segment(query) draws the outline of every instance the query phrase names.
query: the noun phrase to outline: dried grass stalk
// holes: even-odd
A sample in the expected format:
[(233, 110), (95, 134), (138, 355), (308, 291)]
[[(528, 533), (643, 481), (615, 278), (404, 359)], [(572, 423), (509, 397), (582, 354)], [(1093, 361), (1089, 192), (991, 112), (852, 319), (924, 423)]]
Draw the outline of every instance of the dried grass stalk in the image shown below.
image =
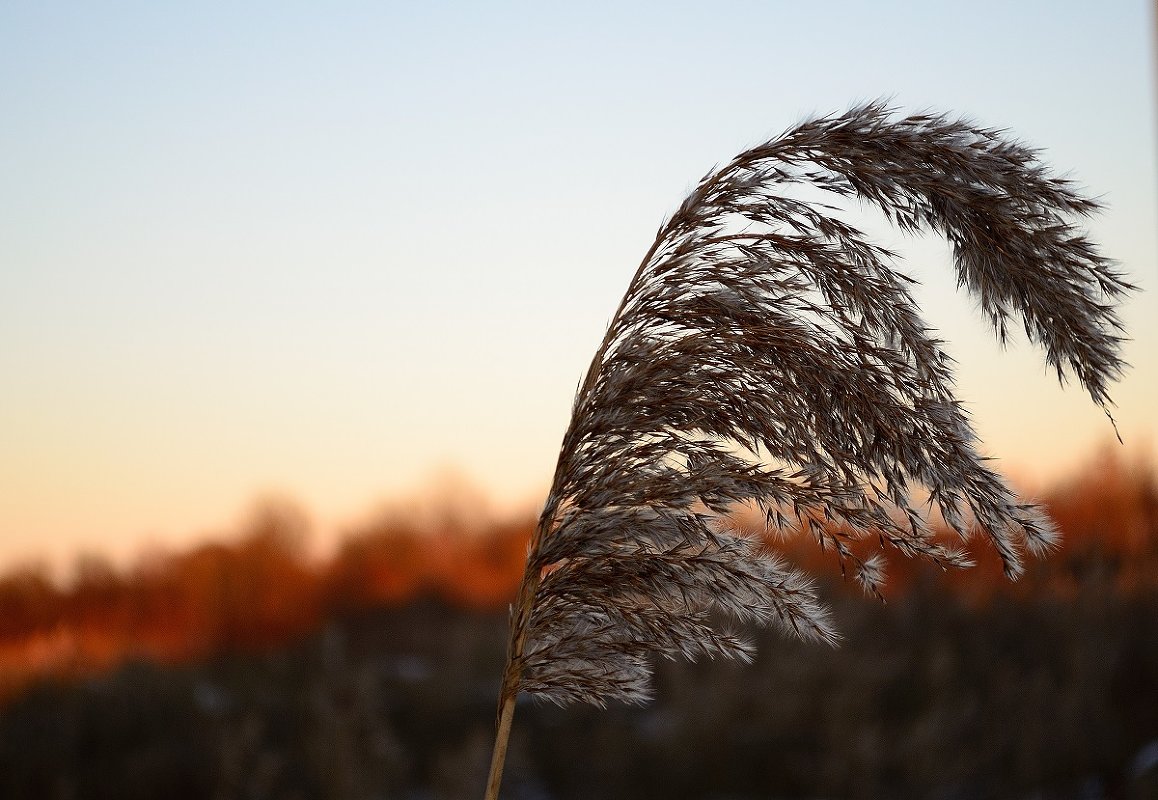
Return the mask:
[(924, 114), (902, 117), (879, 102), (799, 125), (707, 175), (665, 223), (634, 276), (577, 394), (553, 482), (532, 542), (520, 594), (514, 606), (489, 798), (497, 795), (515, 696), (523, 690), (560, 703), (647, 700), (652, 656), (750, 658), (751, 646), (712, 623), (721, 616), (776, 625), (804, 637), (835, 643), (836, 635), (808, 580), (726, 525), (726, 514), (741, 502), (761, 508), (773, 528), (802, 530), (838, 553), (870, 592), (880, 587), (880, 559), (856, 557), (848, 543), (862, 536), (950, 568), (968, 565), (963, 552), (932, 537), (926, 508), (910, 499), (917, 489), (962, 538), (981, 530), (996, 549), (1010, 578), (1020, 574), (1022, 551), (1042, 552), (1055, 541), (1055, 529), (1035, 507), (1021, 502), (978, 453), (976, 436), (954, 393), (951, 361), (925, 324), (891, 253), (870, 242), (828, 205), (792, 197), (793, 187), (807, 186), (874, 205), (902, 231), (933, 230), (950, 241), (959, 284), (972, 292), (1002, 342), (1017, 321), (1063, 380), (1073, 375), (1104, 410), (1110, 405), (1106, 389), (1122, 370), (1116, 301), (1131, 288), (1073, 224), (1100, 206), (1043, 166), (1034, 150), (968, 121)]

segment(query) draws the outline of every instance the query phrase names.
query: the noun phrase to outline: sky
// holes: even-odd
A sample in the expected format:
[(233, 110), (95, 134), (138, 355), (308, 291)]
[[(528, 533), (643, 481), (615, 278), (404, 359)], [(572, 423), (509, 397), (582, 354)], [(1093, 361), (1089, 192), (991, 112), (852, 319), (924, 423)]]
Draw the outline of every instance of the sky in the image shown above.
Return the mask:
[[(122, 559), (144, 547), (176, 547), (233, 526), (258, 498), (291, 497), (329, 539), (380, 506), (421, 494), (475, 498), (479, 515), (534, 508), (547, 486), (575, 388), (635, 267), (665, 217), (709, 168), (809, 117), (884, 95), (901, 109), (952, 111), (1013, 132), (1109, 206), (1088, 230), (1142, 290), (1124, 309), (1133, 368), (1113, 392), (1118, 426), (1130, 453), (1153, 452), (1158, 389), (1158, 196), (1153, 7), (1145, 2), (923, 3), (399, 3), (385, 2), (73, 3), (12, 1), (0, 10), (0, 566), (98, 551)], [(933, 239), (903, 240), (866, 216), (865, 225), (906, 254), (905, 271), (922, 281), (920, 304), (958, 362), (958, 384), (989, 455), (1027, 487), (1046, 486), (1115, 441), (1108, 422), (1077, 386), (1063, 390), (1024, 341), (1001, 353), (971, 299), (956, 292), (946, 247)]]

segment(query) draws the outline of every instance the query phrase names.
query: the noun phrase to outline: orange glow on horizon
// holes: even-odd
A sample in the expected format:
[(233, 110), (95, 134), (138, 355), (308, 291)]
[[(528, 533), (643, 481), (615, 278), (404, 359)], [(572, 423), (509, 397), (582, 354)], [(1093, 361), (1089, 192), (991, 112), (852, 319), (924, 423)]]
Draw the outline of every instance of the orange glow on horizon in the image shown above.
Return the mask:
[[(443, 515), (410, 516), (389, 510), (347, 531), (342, 543), (325, 559), (309, 555), (309, 522), (301, 512), (284, 503), (260, 507), (229, 542), (204, 543), (179, 553), (141, 555), (133, 566), (120, 571), (101, 557), (81, 557), (69, 582), (54, 581), (44, 569), (23, 566), (0, 574), (0, 696), (9, 695), (39, 675), (83, 675), (111, 668), (128, 658), (145, 658), (164, 663), (180, 663), (221, 653), (268, 649), (315, 631), (327, 618), (406, 604), (422, 597), (491, 613), (501, 611), (515, 595), (535, 517), (529, 515), (504, 521), (468, 519), (448, 509)], [(1016, 597), (1055, 592), (1068, 597), (1093, 582), (1110, 590), (1128, 592), (1158, 583), (1158, 484), (1153, 463), (1147, 459), (1126, 460), (1109, 450), (1042, 497), (1064, 536), (1060, 548), (1043, 561), (1029, 560), (1027, 575), (1016, 585), (1003, 579), (997, 558), (984, 543), (971, 543), (977, 568), (938, 576), (929, 565), (898, 557), (887, 559), (885, 595), (898, 596), (919, 580), (937, 579), (962, 597), (978, 603), (999, 592)], [(769, 542), (803, 570), (839, 581), (839, 565), (805, 536)], [(839, 584), (855, 592), (851, 580)]]

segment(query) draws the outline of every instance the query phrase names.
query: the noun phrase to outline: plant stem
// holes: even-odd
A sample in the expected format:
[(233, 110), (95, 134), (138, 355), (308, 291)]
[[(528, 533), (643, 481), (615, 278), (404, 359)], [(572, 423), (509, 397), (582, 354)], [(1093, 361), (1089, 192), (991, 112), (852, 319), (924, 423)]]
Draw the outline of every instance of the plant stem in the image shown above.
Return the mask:
[(500, 703), (499, 715), (495, 742), (485, 796), (485, 800), (497, 800), (503, 772), (509, 737), (517, 695), (508, 695), (504, 693)]
[(505, 761), (510, 731), (522, 674), (522, 658), (535, 595), (541, 579), (539, 569), (533, 566), (543, 530), (548, 523), (543, 521), (553, 516), (553, 508), (549, 508), (543, 515), (533, 538), (526, 568), (521, 582), (517, 601), (513, 609), (507, 659), (500, 693), (495, 742), (485, 796), (485, 800), (497, 800)]

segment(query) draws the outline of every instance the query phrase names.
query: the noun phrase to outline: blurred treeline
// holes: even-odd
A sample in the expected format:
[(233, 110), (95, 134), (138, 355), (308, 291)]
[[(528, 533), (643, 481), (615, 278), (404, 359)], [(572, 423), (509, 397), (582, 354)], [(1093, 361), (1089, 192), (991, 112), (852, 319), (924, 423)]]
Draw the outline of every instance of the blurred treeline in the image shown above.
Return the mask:
[(101, 671), (128, 659), (146, 659), (168, 664), (185, 663), (212, 656), (265, 650), (285, 644), (319, 629), (324, 621), (372, 608), (399, 606), (419, 597), (438, 597), (455, 606), (491, 610), (505, 608), (519, 581), (534, 519), (492, 524), (481, 530), (466, 530), (450, 515), (432, 527), (390, 512), (350, 532), (331, 559), (309, 557), (307, 517), (291, 504), (279, 502), (260, 505), (238, 534), (176, 554), (151, 553), (129, 570), (118, 571), (100, 556), (84, 555), (77, 561), (72, 579), (61, 585), (41, 563), (17, 568), (0, 577), (0, 703), (33, 679), (47, 675), (79, 677)]
[[(70, 582), (58, 584), (41, 569), (24, 568), (0, 578), (0, 667), (6, 696), (0, 711), (0, 797), (439, 798), (482, 796), (505, 636), (505, 608), (519, 578), (532, 519), (467, 530), (450, 514), (434, 525), (390, 514), (354, 529), (329, 559), (309, 558), (305, 517), (286, 506), (268, 506), (228, 543), (207, 544), (185, 553), (151, 556), (120, 572), (95, 557), (81, 559)], [(890, 561), (887, 603), (861, 597), (813, 544), (795, 540), (772, 543), (821, 578), (846, 642), (836, 650), (763, 632), (756, 664), (660, 664), (656, 702), (644, 709), (560, 709), (525, 703), (518, 712), (504, 796), (512, 798), (979, 798), (1158, 797), (1158, 482), (1148, 466), (1105, 457), (1042, 498), (1064, 534), (1062, 547), (1011, 586), (982, 545), (978, 570), (949, 575), (903, 559)]]

